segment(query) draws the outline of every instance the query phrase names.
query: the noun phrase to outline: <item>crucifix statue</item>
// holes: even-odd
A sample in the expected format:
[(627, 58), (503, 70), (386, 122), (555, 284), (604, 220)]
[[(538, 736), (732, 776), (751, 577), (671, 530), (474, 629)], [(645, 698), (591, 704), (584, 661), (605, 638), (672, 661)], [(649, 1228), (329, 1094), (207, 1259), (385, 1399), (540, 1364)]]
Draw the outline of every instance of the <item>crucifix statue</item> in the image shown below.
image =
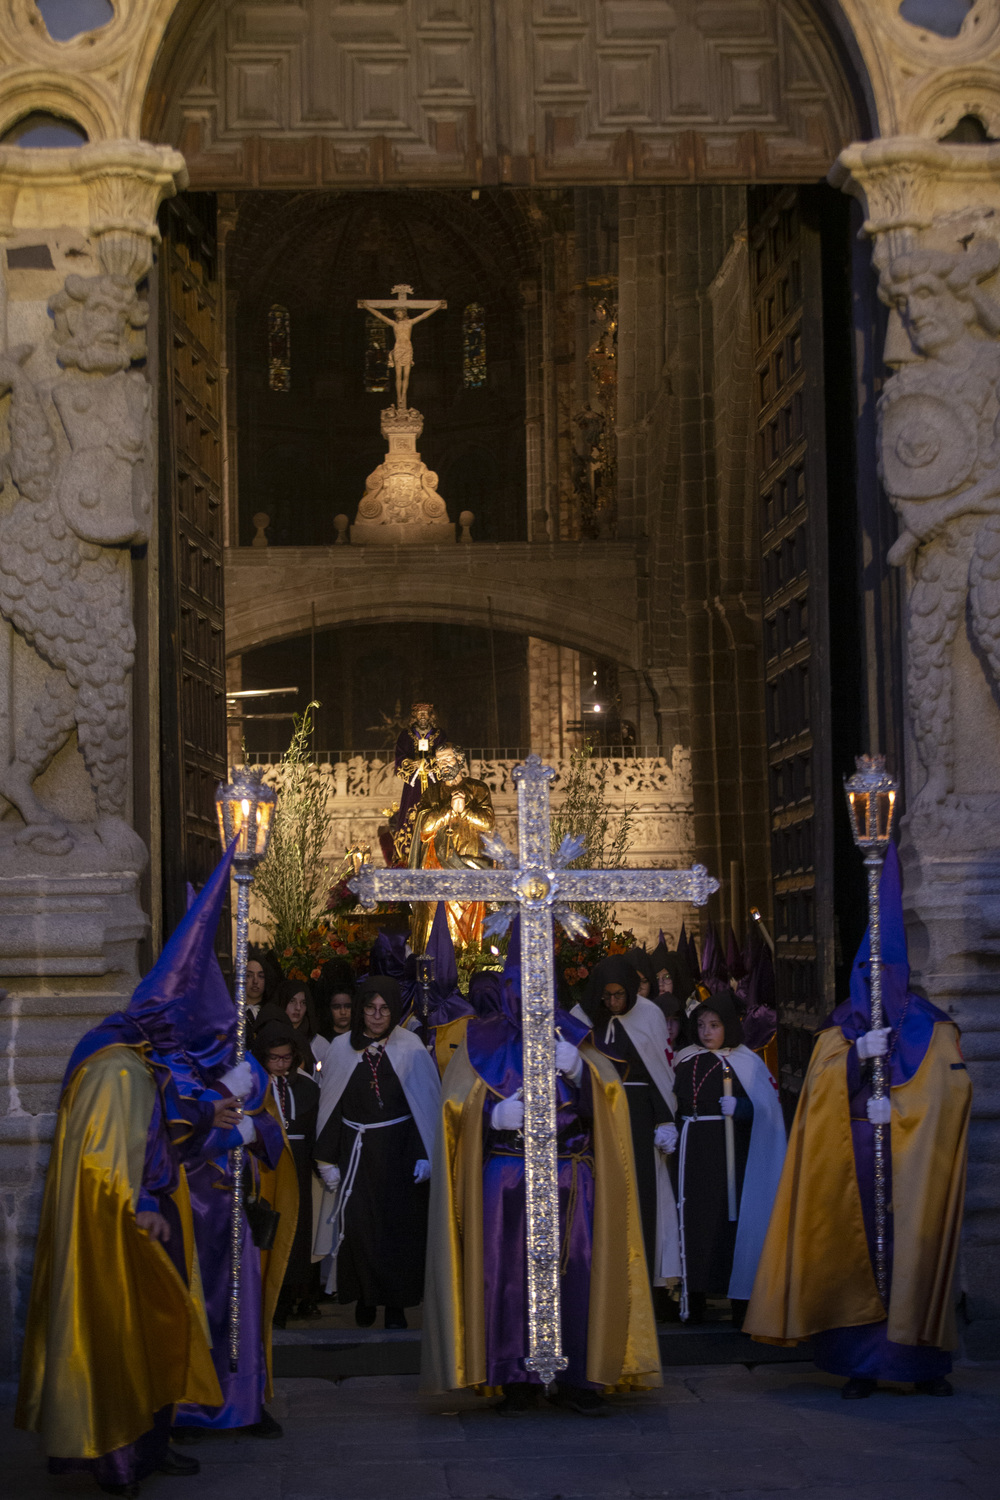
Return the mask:
[[(393, 330), (394, 346), (389, 355), (389, 362), (395, 372), (396, 396), (396, 409), (401, 412), (407, 410), (407, 393), (413, 361), (412, 326), (429, 317), (435, 312), (448, 307), (445, 300), (411, 300), (413, 287), (403, 284), (392, 287), (393, 298), (378, 300), (358, 300), (357, 306), (366, 310)], [(409, 309), (425, 309), (416, 316)], [(389, 309), (392, 316), (386, 316), (380, 309)]]
[(434, 870), (377, 869), (366, 862), (350, 885), (365, 908), (386, 900), (454, 900), (517, 904), (521, 918), (525, 1173), (526, 1180), (529, 1349), (524, 1367), (547, 1385), (568, 1365), (561, 1349), (559, 1260), (560, 1256), (555, 1070), (553, 917), (575, 936), (586, 930), (586, 924), (571, 904), (581, 901), (686, 901), (701, 906), (720, 887), (701, 865), (688, 870), (580, 870), (566, 868), (581, 852), (581, 840), (566, 839), (555, 857), (551, 851), (549, 786), (556, 773), (535, 754), (512, 772), (518, 791), (518, 851), (516, 856), (496, 837), (482, 840), (498, 869)]

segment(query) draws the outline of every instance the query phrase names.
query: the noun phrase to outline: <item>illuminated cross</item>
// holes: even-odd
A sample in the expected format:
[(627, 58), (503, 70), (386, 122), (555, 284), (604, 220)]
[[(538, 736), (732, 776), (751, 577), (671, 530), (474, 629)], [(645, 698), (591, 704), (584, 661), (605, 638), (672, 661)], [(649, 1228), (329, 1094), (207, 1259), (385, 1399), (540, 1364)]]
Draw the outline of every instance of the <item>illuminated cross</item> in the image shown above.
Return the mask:
[(701, 907), (720, 886), (700, 864), (689, 870), (582, 870), (565, 868), (581, 851), (581, 841), (566, 839), (556, 857), (551, 852), (549, 786), (556, 773), (535, 754), (512, 771), (518, 792), (518, 853), (516, 858), (499, 839), (482, 839), (500, 869), (432, 870), (377, 869), (367, 862), (349, 884), (366, 908), (379, 902), (459, 900), (517, 904), (521, 917), (521, 970), (529, 1333), (529, 1351), (524, 1366), (548, 1385), (568, 1363), (561, 1350), (554, 1010), (555, 1005), (553, 916), (573, 935), (582, 935), (587, 923), (572, 907), (579, 902), (685, 901)]

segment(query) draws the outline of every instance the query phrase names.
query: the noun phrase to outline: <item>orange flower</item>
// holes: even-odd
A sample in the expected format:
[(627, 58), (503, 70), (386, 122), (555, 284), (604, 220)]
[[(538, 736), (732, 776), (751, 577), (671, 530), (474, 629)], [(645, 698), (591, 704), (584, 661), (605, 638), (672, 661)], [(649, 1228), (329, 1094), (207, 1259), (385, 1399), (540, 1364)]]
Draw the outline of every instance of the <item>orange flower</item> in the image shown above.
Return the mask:
[(580, 965), (577, 969), (577, 977), (581, 980), (585, 979), (589, 976), (589, 971), (588, 967), (584, 965)]
[(293, 953), (293, 949), (289, 945), (283, 952), (283, 957), (287, 958), (291, 957)]
[(309, 979), (316, 980), (320, 977), (321, 971), (321, 967), (315, 967), (310, 973)]

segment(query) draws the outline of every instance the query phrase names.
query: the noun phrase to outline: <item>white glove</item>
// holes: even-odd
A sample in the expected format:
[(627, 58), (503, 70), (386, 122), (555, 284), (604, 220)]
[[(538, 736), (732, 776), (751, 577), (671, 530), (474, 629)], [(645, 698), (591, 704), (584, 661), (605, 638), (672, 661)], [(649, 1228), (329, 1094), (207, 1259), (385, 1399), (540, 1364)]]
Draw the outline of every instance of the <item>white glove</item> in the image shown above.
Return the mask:
[(891, 1031), (891, 1027), (876, 1028), (860, 1035), (856, 1041), (856, 1048), (859, 1059), (867, 1059), (885, 1056), (888, 1049), (888, 1039)]
[(492, 1110), (491, 1119), (492, 1129), (500, 1131), (518, 1130), (523, 1127), (524, 1119), (524, 1100), (514, 1097), (499, 1100)]
[(420, 1159), (415, 1163), (413, 1180), (415, 1184), (421, 1184), (429, 1180), (431, 1173), (431, 1166), (429, 1160), (425, 1159)]
[(656, 1127), (654, 1134), (654, 1146), (666, 1156), (676, 1151), (678, 1143), (678, 1129), (673, 1123), (665, 1123)]
[(257, 1131), (253, 1120), (246, 1116), (242, 1116), (239, 1121), (236, 1128), (244, 1145), (249, 1146), (257, 1138)]
[(723, 1095), (719, 1101), (720, 1113), (725, 1117), (732, 1117), (735, 1113), (738, 1101), (736, 1097), (731, 1095)]
[(573, 1082), (577, 1082), (582, 1074), (583, 1060), (577, 1047), (571, 1043), (561, 1039), (557, 1039), (555, 1049), (555, 1066), (557, 1071), (562, 1073)]
[(334, 1164), (318, 1162), (316, 1164), (319, 1175), (326, 1189), (334, 1193), (339, 1189), (341, 1178), (340, 1168)]
[(870, 1123), (874, 1125), (885, 1125), (891, 1123), (891, 1104), (889, 1096), (879, 1098), (872, 1097), (868, 1101), (866, 1108), (867, 1115)]
[(252, 1066), (245, 1058), (242, 1062), (223, 1075), (221, 1082), (230, 1092), (233, 1096), (239, 1099), (245, 1099), (254, 1091), (255, 1077)]

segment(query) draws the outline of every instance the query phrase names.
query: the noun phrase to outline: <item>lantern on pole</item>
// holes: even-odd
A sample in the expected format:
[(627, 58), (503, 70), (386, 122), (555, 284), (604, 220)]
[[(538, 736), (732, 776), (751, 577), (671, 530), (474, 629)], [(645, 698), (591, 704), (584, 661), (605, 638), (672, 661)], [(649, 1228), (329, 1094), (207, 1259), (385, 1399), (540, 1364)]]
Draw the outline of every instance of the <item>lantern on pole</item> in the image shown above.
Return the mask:
[[(263, 783), (263, 768), (233, 767), (229, 784), (218, 786), (215, 799), (222, 847), (226, 850), (236, 840), (233, 868), (237, 889), (236, 947), (235, 956), (235, 999), (237, 1018), (235, 1064), (244, 1061), (246, 1037), (246, 1005), (245, 990), (248, 938), (250, 889), (256, 869), (267, 853), (276, 802), (276, 792)], [(244, 1149), (241, 1144), (232, 1151), (233, 1195), (230, 1235), (229, 1357), (231, 1373), (238, 1370), (240, 1340), (240, 1291), (243, 1233), (243, 1177)]]
[[(892, 833), (898, 784), (886, 769), (884, 755), (856, 757), (856, 771), (844, 784), (854, 843), (863, 853), (868, 885), (871, 1030), (883, 1028), (881, 949), (880, 883), (882, 868)], [(876, 1284), (884, 1305), (888, 1307), (888, 1288), (886, 1230), (886, 1162), (887, 1156), (886, 1125), (874, 1123), (875, 1176)], [(872, 1058), (872, 1098), (881, 1100), (887, 1097), (886, 1060), (881, 1055)]]

